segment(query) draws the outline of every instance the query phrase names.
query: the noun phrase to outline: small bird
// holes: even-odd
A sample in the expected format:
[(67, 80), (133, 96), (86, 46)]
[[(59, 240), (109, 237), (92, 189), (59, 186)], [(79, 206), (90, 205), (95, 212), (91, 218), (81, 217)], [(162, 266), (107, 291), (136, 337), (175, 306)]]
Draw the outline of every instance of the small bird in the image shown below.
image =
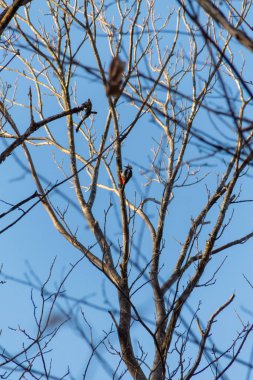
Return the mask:
[(124, 191), (125, 186), (131, 178), (132, 176), (132, 166), (128, 165), (124, 167), (126, 168), (125, 170), (121, 172), (120, 179), (121, 183), (122, 191)]
[(90, 116), (92, 109), (92, 103), (90, 99), (89, 97), (87, 101), (83, 103), (83, 107), (85, 108), (85, 116), (88, 117)]
[(82, 120), (78, 125), (76, 129), (76, 132), (78, 132), (78, 131), (81, 126), (82, 122), (86, 119), (92, 114), (97, 114), (97, 112), (96, 111), (92, 111), (92, 103), (89, 97), (88, 100), (81, 105), (83, 106), (85, 110), (85, 114)]

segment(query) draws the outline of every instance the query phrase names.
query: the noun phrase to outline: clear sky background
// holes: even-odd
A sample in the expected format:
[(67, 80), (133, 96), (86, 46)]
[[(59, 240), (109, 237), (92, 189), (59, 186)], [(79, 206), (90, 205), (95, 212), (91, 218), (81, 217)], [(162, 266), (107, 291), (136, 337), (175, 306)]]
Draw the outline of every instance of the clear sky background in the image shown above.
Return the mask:
[[(21, 350), (23, 342), (28, 343), (21, 329), (25, 329), (30, 335), (36, 332), (31, 295), (32, 284), (39, 287), (47, 279), (52, 262), (56, 259), (46, 290), (55, 291), (70, 267), (82, 257), (55, 229), (40, 203), (20, 221), (1, 235), (1, 251), (2, 279), (7, 282), (0, 286), (1, 298), (0, 328), (2, 332), (0, 338), (0, 345), (14, 354)], [(62, 307), (72, 319), (64, 324), (49, 347), (48, 357), (52, 357), (52, 374), (60, 379), (69, 367), (73, 379), (81, 379), (91, 352), (89, 345), (90, 333), (89, 326), (82, 317), (81, 309), (88, 323), (93, 326), (92, 338), (95, 345), (104, 337), (104, 331), (115, 330), (112, 319), (106, 310), (117, 310), (117, 292), (85, 258), (77, 266), (64, 284), (64, 291), (69, 300), (62, 300), (53, 312), (57, 321), (67, 319)], [(213, 329), (212, 339), (219, 350), (226, 349), (241, 328), (243, 323), (252, 322), (252, 290), (244, 276), (252, 282), (252, 254), (253, 244), (250, 240), (247, 244), (235, 247), (213, 259), (201, 282), (208, 280), (221, 265), (212, 286), (198, 288), (189, 299), (188, 306), (195, 313), (201, 301), (199, 316), (204, 325), (212, 313), (234, 293), (236, 297), (233, 303), (219, 318)], [(191, 220), (205, 203), (207, 195), (206, 186), (213, 190), (216, 184), (217, 176), (227, 164), (226, 158), (222, 161), (218, 156), (198, 163), (190, 169), (197, 172), (195, 178), (206, 177), (195, 186), (175, 189), (173, 201), (169, 209), (167, 231), (167, 238), (161, 275), (165, 277), (167, 270), (173, 268), (180, 246), (179, 241), (183, 239), (191, 224)], [(126, 191), (129, 199), (138, 203), (147, 190), (144, 172), (149, 167), (154, 140), (159, 140), (161, 133), (149, 116), (144, 115), (122, 146), (124, 162), (133, 165), (134, 177)], [(29, 173), (22, 149), (18, 148), (0, 167), (1, 184), (0, 189), (0, 213), (8, 209), (6, 202), (13, 204), (31, 195), (36, 189)], [(78, 68), (72, 82), (76, 84), (76, 100), (79, 105), (88, 98), (92, 99), (93, 107), (98, 113), (93, 121), (97, 136), (102, 135), (107, 113), (106, 97), (101, 83), (85, 72), (82, 68)], [(30, 151), (45, 187), (63, 179), (64, 175), (57, 167), (56, 162), (69, 172), (67, 157), (59, 154), (53, 146), (41, 148), (29, 146)], [(235, 204), (233, 219), (220, 240), (220, 245), (252, 231), (252, 203)], [(120, 239), (118, 199), (111, 192), (101, 189), (95, 209), (101, 219), (110, 202), (114, 205), (109, 215), (107, 228), (110, 241), (116, 248)], [(17, 57), (1, 75), (2, 84), (8, 82), (17, 85), (16, 101), (28, 105), (28, 90), (31, 83), (17, 74), (16, 70), (23, 70), (22, 64)], [(79, 211), (70, 205), (68, 213), (69, 222), (73, 229), (78, 228), (78, 237), (89, 246), (95, 243)], [(235, 62), (239, 69), (245, 59), (244, 75), (246, 80), (251, 81), (253, 56), (236, 43), (231, 43), (236, 53)], [(154, 310), (150, 300), (152, 292), (145, 289), (134, 298), (142, 317), (154, 320)], [(213, 136), (226, 141), (213, 127), (215, 123), (222, 129), (225, 122), (220, 118), (211, 121), (203, 110), (195, 122)], [(87, 379), (112, 379), (112, 373), (95, 357), (89, 367)], [(122, 129), (126, 128), (134, 118), (134, 109), (127, 98), (122, 98), (118, 107)], [(150, 237), (138, 221), (136, 236), (138, 247), (143, 255), (150, 259)], [(45, 23), (46, 30), (51, 31), (50, 18), (45, 16), (46, 10), (42, 8), (42, 1), (32, 0), (31, 14), (35, 22)], [(29, 126), (29, 110), (19, 107), (13, 107), (12, 114), (22, 132)], [(97, 41), (103, 65), (109, 67), (111, 55), (105, 38), (100, 30)], [(252, 199), (252, 174), (250, 170), (240, 181), (241, 199)], [(80, 62), (87, 66), (96, 67), (93, 53), (87, 43), (79, 55)], [(246, 379), (248, 368), (237, 363), (224, 379)], [(63, 119), (52, 124), (52, 130), (63, 143), (67, 142), (66, 126)], [(164, 46), (172, 44), (176, 20), (172, 17), (162, 36)], [(45, 117), (59, 112), (59, 108), (52, 97), (44, 96)], [(136, 322), (133, 327), (135, 345), (139, 338), (145, 347), (151, 339)], [(61, 194), (54, 192), (50, 197), (56, 207), (66, 208), (68, 202)], [(98, 352), (104, 357), (107, 364), (114, 368), (118, 359), (106, 351), (102, 345)], [(241, 354), (241, 359), (250, 361), (253, 340), (251, 335)], [(189, 56), (189, 37), (182, 33), (179, 44), (185, 56)], [(59, 188), (62, 194), (74, 200), (72, 183), (68, 182)], [(17, 212), (0, 221), (2, 229), (22, 213)], [(72, 35), (73, 43), (78, 43), (84, 32), (76, 26)], [(110, 6), (106, 15), (117, 23), (117, 7)], [(41, 304), (40, 291), (34, 289), (32, 293), (39, 311)], [(80, 133), (75, 136), (78, 150), (84, 151), (83, 138)], [(156, 12), (163, 17), (164, 0), (157, 0)], [(185, 94), (191, 95), (191, 83), (186, 79), (182, 84)], [(162, 193), (162, 187), (154, 184), (151, 193), (158, 198)], [(106, 185), (111, 182), (103, 171), (98, 182)], [(189, 160), (197, 155), (193, 144), (186, 155)], [(225, 107), (214, 95), (212, 107)], [(21, 47), (21, 58), (30, 57), (32, 53)], [(185, 321), (190, 321), (193, 312), (185, 308)], [(80, 177), (85, 187), (89, 177), (83, 173)], [(110, 335), (110, 342), (116, 345), (117, 338), (115, 333)], [(235, 86), (229, 82), (231, 94), (237, 95)], [(126, 60), (127, 47), (121, 53), (122, 60)], [(1, 141), (1, 152), (10, 141)], [(196, 376), (197, 380), (208, 379), (202, 374)], [(16, 372), (9, 378), (18, 379), (20, 374)], [(192, 331), (199, 337), (195, 322)], [(237, 99), (233, 103), (237, 112)], [(141, 12), (145, 16), (145, 4)], [(207, 227), (203, 242), (209, 231)], [(143, 63), (142, 70), (148, 72)], [(152, 360), (152, 349), (148, 354)], [(131, 379), (127, 373), (124, 379)], [(162, 90), (158, 95), (164, 97)], [(200, 75), (205, 77), (205, 70)], [(37, 132), (36, 137), (43, 133)], [(23, 43), (21, 37), (18, 42)]]

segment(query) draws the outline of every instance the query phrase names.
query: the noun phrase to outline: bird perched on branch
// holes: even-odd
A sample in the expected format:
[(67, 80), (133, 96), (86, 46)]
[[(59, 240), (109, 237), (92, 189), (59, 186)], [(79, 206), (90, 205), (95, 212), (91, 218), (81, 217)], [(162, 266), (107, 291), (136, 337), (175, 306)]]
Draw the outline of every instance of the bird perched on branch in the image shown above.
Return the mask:
[(122, 190), (123, 192), (125, 188), (125, 186), (131, 178), (132, 176), (132, 166), (128, 165), (124, 167), (126, 168), (125, 170), (121, 172), (120, 178)]
[(85, 108), (86, 112), (87, 115), (89, 116), (91, 112), (92, 108), (92, 103), (89, 97), (88, 100), (82, 104)]
[(85, 114), (83, 118), (82, 119), (82, 120), (78, 125), (76, 129), (76, 131), (77, 133), (83, 121), (87, 118), (92, 114), (97, 114), (97, 112), (96, 111), (92, 111), (92, 103), (90, 99), (89, 97), (88, 100), (81, 105), (83, 106), (85, 110)]

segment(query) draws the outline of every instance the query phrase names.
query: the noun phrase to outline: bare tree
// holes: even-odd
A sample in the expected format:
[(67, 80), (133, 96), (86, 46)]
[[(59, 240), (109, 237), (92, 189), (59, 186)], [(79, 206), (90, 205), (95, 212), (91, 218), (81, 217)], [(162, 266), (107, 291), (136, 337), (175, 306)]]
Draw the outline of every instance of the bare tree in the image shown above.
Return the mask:
[[(12, 25), (3, 35), (15, 60), (1, 69), (9, 78), (2, 82), (0, 110), (2, 120), (1, 141), (11, 141), (0, 155), (1, 166), (22, 148), (36, 189), (0, 215), (5, 223), (1, 234), (23, 219), (37, 205), (42, 205), (56, 230), (83, 255), (87, 265), (95, 267), (101, 277), (113, 286), (117, 299), (106, 302), (113, 325), (97, 343), (93, 343), (92, 332), (94, 328), (81, 310), (82, 320), (90, 332), (89, 338), (84, 334), (68, 303), (61, 307), (55, 320), (59, 328), (69, 314), (75, 321), (75, 328), (90, 345), (91, 354), (82, 378), (87, 376), (91, 359), (97, 358), (112, 379), (121, 379), (127, 372), (132, 379), (144, 380), (181, 379), (188, 380), (199, 375), (212, 379), (226, 379), (226, 373), (239, 359), (239, 354), (253, 328), (252, 322), (244, 323), (224, 349), (219, 349), (211, 337), (214, 323), (221, 320), (225, 309), (231, 310), (234, 294), (222, 301), (217, 296), (217, 305), (206, 321), (201, 320), (201, 305), (191, 309), (191, 297), (201, 299), (211, 286), (215, 294), (216, 280), (225, 266), (222, 254), (247, 242), (253, 235), (253, 231), (237, 217), (237, 209), (243, 203), (253, 201), (244, 197), (245, 184), (249, 181), (252, 163), (252, 122), (250, 111), (252, 96), (245, 59), (238, 62), (234, 38), (250, 50), (252, 42), (243, 28), (250, 28), (247, 19), (252, 11), (252, 1), (241, 0), (240, 8), (229, 5), (222, 13), (214, 3), (200, 0), (195, 3), (179, 0), (172, 8), (157, 1), (142, 1), (122, 2), (49, 0), (41, 5), (39, 21), (35, 10), (36, 2), (25, 2), (24, 13), (15, 15)], [(34, 312), (38, 333), (34, 338), (22, 328), (23, 335), (32, 341), (17, 354), (2, 352), (0, 365), (8, 375), (16, 371), (38, 378), (71, 378), (71, 370), (58, 377), (52, 374), (45, 355), (48, 345), (58, 332), (58, 327), (52, 328), (52, 311), (61, 294), (63, 282), (55, 293), (46, 293), (47, 280), (44, 284), (27, 283), (41, 290), (41, 315)], [(114, 368), (108, 367), (100, 350), (101, 346), (119, 360)], [(148, 303), (148, 317), (142, 310), (142, 300)], [(51, 304), (44, 323), (44, 304)], [(235, 237), (231, 232), (234, 225), (241, 225)], [(48, 158), (49, 146), (54, 149), (54, 157)], [(111, 336), (116, 334), (119, 342), (111, 343)], [(14, 222), (4, 218), (14, 214)], [(43, 369), (36, 368), (38, 357)], [(46, 164), (41, 168), (34, 152), (40, 161)], [(36, 354), (29, 354), (37, 346)], [(16, 214), (22, 205), (22, 214)], [(9, 30), (14, 34), (9, 39)]]

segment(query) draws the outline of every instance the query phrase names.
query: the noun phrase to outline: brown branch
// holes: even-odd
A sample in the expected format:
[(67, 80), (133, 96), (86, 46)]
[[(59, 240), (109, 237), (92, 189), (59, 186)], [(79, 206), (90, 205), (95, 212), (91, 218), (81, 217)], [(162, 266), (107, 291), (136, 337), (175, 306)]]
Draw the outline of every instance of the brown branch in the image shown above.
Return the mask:
[(32, 1), (33, 0), (14, 0), (12, 5), (11, 5), (4, 10), (0, 15), (0, 37), (12, 19), (13, 18), (20, 7), (25, 5)]
[[(17, 209), (20, 209), (20, 205), (21, 206), (33, 199), (38, 197), (40, 196), (38, 192), (36, 190), (32, 195), (26, 198), (14, 205), (7, 211), (3, 213), (0, 214), (0, 218), (4, 218), (3, 217)], [(24, 212), (23, 209), (22, 211)]]
[(204, 352), (206, 342), (209, 336), (211, 329), (212, 326), (215, 321), (215, 319), (219, 313), (220, 314), (234, 299), (235, 297), (234, 293), (221, 307), (219, 307), (217, 311), (213, 314), (208, 322), (207, 326), (205, 330), (203, 330), (200, 326), (198, 319), (197, 320), (198, 325), (201, 332), (202, 337), (201, 341), (199, 345), (199, 351), (196, 359), (195, 362), (192, 367), (184, 378), (184, 380), (190, 380), (194, 374), (194, 373), (199, 365)]
[[(43, 126), (47, 124), (63, 117), (77, 113), (84, 110), (85, 108), (84, 104), (80, 106), (79, 106), (49, 117), (39, 122), (34, 122), (32, 119), (30, 127), (20, 136), (7, 148), (0, 155), (0, 164), (12, 153), (14, 149), (15, 149), (25, 141), (28, 137), (39, 129)], [(10, 117), (11, 119), (10, 115), (3, 102), (0, 102), (0, 111), (9, 123)]]
[(213, 2), (209, 0), (196, 0), (199, 4), (206, 12), (209, 15), (218, 23), (224, 27), (237, 41), (249, 50), (253, 52), (253, 40), (243, 31), (239, 30), (232, 25), (227, 19), (225, 16)]

